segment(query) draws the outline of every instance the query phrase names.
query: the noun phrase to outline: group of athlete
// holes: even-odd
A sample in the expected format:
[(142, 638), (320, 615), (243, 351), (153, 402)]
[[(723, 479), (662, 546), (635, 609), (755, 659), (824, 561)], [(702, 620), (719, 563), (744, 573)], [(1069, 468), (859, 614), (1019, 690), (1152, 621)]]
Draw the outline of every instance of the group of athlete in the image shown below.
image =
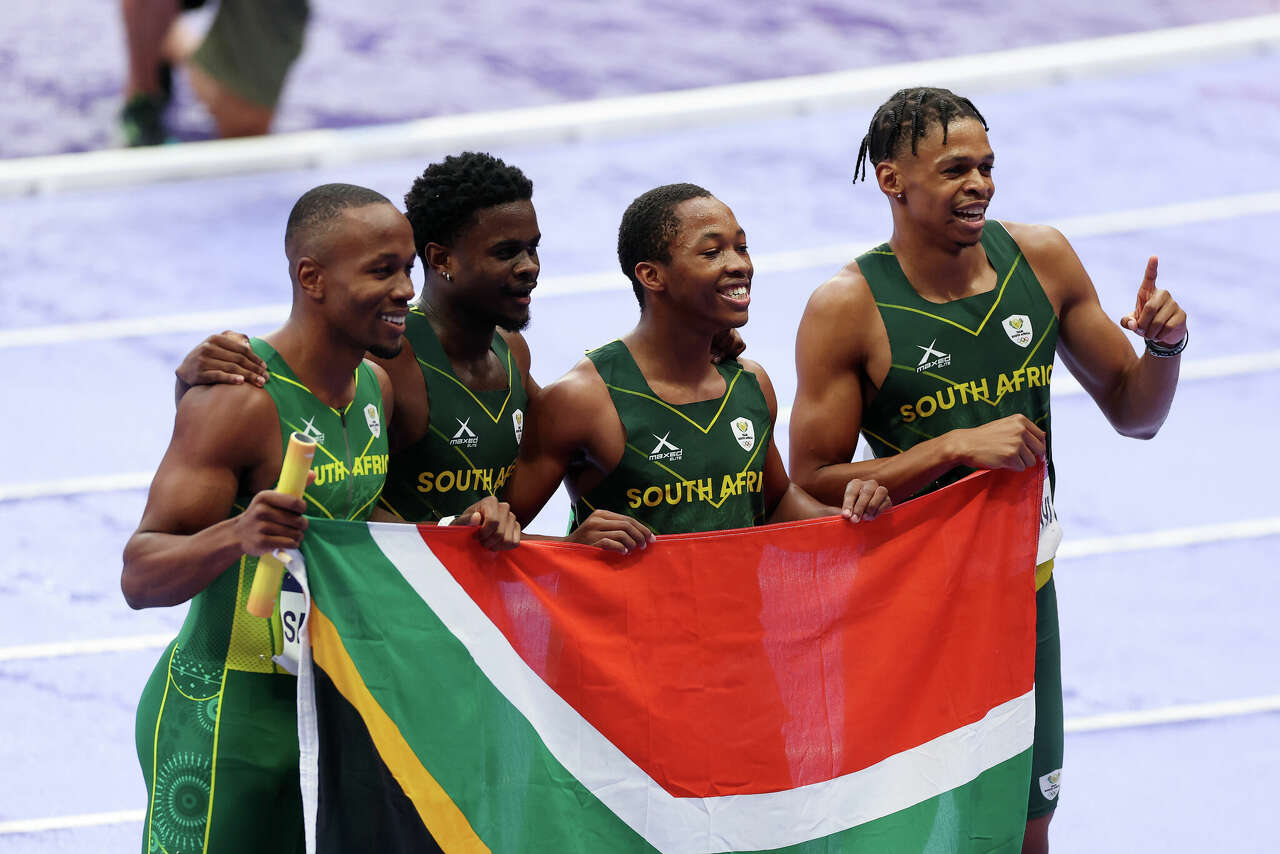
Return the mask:
[[(1062, 764), (1063, 718), (1053, 558), (1061, 534), (1053, 508), (1048, 386), (1057, 352), (1121, 434), (1150, 438), (1168, 414), (1187, 337), (1185, 312), (1156, 283), (1156, 259), (1150, 259), (1133, 308), (1118, 325), (1146, 340), (1141, 358), (1101, 306), (1091, 281), (1065, 238), (1053, 228), (987, 221), (994, 158), (982, 116), (969, 100), (939, 88), (902, 89), (877, 110), (858, 155), (855, 177), (870, 168), (892, 211), (890, 241), (857, 258), (813, 292), (798, 330), (789, 477), (773, 438), (778, 402), (766, 370), (741, 355), (753, 274), (744, 231), (727, 205), (695, 184), (667, 184), (636, 197), (621, 219), (617, 255), (641, 309), (632, 331), (600, 347), (545, 389), (533, 381), (523, 330), (540, 268), (532, 184), (520, 170), (486, 154), (464, 153), (428, 166), (405, 196), (405, 214), (375, 191), (344, 184), (322, 185), (301, 196), (290, 215), (284, 236), (293, 288), (292, 313), (282, 328), (258, 340), (228, 332), (209, 337), (180, 365), (176, 424), (137, 531), (125, 548), (122, 588), (134, 608), (192, 603), (186, 621), (147, 683), (137, 713), (137, 745), (149, 796), (143, 851), (303, 850), (293, 678), (288, 675), (280, 617), (260, 620), (244, 610), (257, 556), (300, 544), (309, 516), (475, 526), (479, 542), (493, 549), (517, 548), (522, 531), (563, 482), (572, 500), (570, 541), (625, 553), (653, 545), (657, 534), (727, 529), (835, 514), (856, 522), (977, 470), (1048, 465), (1037, 571), (1036, 728), (1024, 852), (1046, 852)], [(312, 478), (302, 499), (273, 490), (289, 435), (297, 430), (318, 443)], [(409, 274), (420, 258), (425, 284), (417, 302)], [(851, 462), (861, 432), (876, 458)]]

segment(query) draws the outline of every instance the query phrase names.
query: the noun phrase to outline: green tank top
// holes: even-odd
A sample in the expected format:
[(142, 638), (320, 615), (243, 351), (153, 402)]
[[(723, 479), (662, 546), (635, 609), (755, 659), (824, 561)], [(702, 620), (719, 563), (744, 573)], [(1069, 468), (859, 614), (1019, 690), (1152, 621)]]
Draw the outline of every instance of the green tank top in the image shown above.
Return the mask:
[[(388, 464), (388, 447), (381, 389), (371, 366), (362, 362), (355, 372), (356, 388), (353, 400), (341, 411), (322, 403), (298, 379), (286, 362), (265, 340), (251, 339), (252, 349), (266, 362), (270, 377), (264, 388), (277, 407), (283, 450), (294, 430), (313, 437), (318, 445), (312, 466), (318, 477), (304, 492), (310, 516), (363, 521), (369, 518), (384, 481)], [(278, 603), (271, 619), (256, 618), (244, 610), (258, 561), (256, 557), (244, 556), (194, 597), (177, 640), (183, 654), (173, 660), (186, 669), (199, 668), (216, 674), (224, 668), (251, 672), (286, 673), (271, 658), (283, 650), (284, 634)], [(236, 497), (235, 512), (242, 512), (253, 496), (248, 494)]]
[(576, 528), (596, 508), (632, 516), (658, 534), (699, 532), (749, 527), (764, 522), (763, 470), (771, 435), (771, 414), (756, 377), (734, 360), (717, 365), (727, 389), (721, 398), (676, 406), (661, 400), (651, 389), (623, 341), (617, 340), (587, 354), (608, 388), (616, 412), (626, 432), (626, 448), (618, 465), (594, 488), (574, 502), (570, 528)]
[(512, 354), (500, 334), (494, 333), (491, 349), (506, 367), (507, 387), (498, 390), (474, 391), (458, 380), (433, 328), (420, 307), (413, 307), (406, 319), (406, 334), (421, 370), (430, 400), (430, 418), (426, 434), (414, 444), (393, 454), (382, 504), (410, 522), (432, 522), (457, 513), (486, 496), (500, 494), (514, 470), (529, 400)]
[[(1050, 384), (1058, 333), (1058, 318), (1029, 264), (1004, 226), (992, 220), (984, 228), (981, 243), (998, 278), (994, 291), (938, 304), (924, 300), (909, 283), (888, 243), (859, 256), (857, 263), (872, 292), (889, 337), (893, 362), (885, 380), (863, 414), (862, 433), (877, 458), (892, 455), (951, 430), (975, 427), (1019, 412), (1045, 431), (1047, 437), (1049, 482), (1042, 511), (1042, 544), (1047, 544), (1045, 529), (1052, 527), (1061, 539), (1051, 498), (1055, 477), (1051, 453)], [(920, 491), (929, 492), (962, 478), (973, 470), (957, 466)]]

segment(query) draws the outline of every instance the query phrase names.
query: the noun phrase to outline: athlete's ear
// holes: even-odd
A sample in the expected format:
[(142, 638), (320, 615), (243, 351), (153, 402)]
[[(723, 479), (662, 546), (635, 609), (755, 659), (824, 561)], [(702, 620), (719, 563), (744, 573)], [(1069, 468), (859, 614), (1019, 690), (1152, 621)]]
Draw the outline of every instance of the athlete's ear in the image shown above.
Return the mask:
[(635, 277), (646, 291), (657, 293), (665, 291), (665, 284), (662, 267), (652, 262), (643, 261), (636, 264), (634, 269)]
[(423, 251), (426, 267), (425, 274), (433, 270), (438, 274), (443, 274), (449, 270), (451, 254), (450, 248), (434, 242), (425, 244)]
[(295, 268), (296, 279), (302, 293), (319, 302), (323, 302), (325, 293), (324, 283), (323, 266), (318, 260), (311, 256), (303, 256), (297, 260)]
[(878, 183), (881, 189), (887, 196), (896, 197), (903, 191), (903, 184), (902, 177), (891, 160), (885, 160), (875, 166), (875, 172)]

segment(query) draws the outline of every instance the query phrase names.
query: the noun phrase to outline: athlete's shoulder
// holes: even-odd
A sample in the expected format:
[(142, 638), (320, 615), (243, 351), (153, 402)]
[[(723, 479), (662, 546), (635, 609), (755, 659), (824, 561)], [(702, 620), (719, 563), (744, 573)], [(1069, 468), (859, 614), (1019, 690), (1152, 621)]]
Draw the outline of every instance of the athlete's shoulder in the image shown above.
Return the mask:
[(280, 430), (276, 405), (268, 391), (250, 384), (217, 384), (192, 387), (179, 402), (175, 419), (174, 440), (185, 448), (208, 459), (217, 459), (238, 467), (254, 462), (278, 447)]
[(592, 360), (584, 357), (577, 362), (568, 372), (547, 386), (543, 388), (540, 397), (566, 407), (575, 409), (585, 406), (591, 406), (603, 401), (609, 401), (608, 388)]
[(807, 311), (846, 313), (850, 311), (866, 310), (874, 307), (874, 299), (867, 280), (855, 258), (816, 288), (809, 300)]
[(369, 368), (378, 382), (384, 404), (394, 401), (394, 386), (389, 371), (372, 358), (365, 358), (362, 363)]
[(738, 361), (744, 370), (752, 375), (756, 380), (767, 403), (772, 415), (776, 415), (777, 406), (776, 395), (770, 378), (762, 365), (754, 360), (740, 357)]
[(1034, 261), (1036, 257), (1048, 258), (1058, 253), (1072, 252), (1068, 239), (1057, 229), (1048, 225), (1018, 223), (999, 220), (999, 225), (1003, 226), (1022, 252)]
[(519, 331), (511, 331), (499, 329), (498, 333), (506, 344), (511, 352), (522, 375), (527, 375), (531, 361), (531, 354), (527, 341)]

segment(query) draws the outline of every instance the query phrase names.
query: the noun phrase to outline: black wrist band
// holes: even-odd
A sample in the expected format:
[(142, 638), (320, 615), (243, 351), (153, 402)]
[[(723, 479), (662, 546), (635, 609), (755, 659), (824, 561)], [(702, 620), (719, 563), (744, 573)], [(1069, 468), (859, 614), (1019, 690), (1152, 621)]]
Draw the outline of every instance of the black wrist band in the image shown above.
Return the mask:
[(1189, 332), (1187, 332), (1179, 343), (1172, 346), (1168, 346), (1151, 339), (1146, 339), (1145, 343), (1147, 351), (1157, 358), (1168, 358), (1179, 355), (1185, 348), (1189, 339)]

